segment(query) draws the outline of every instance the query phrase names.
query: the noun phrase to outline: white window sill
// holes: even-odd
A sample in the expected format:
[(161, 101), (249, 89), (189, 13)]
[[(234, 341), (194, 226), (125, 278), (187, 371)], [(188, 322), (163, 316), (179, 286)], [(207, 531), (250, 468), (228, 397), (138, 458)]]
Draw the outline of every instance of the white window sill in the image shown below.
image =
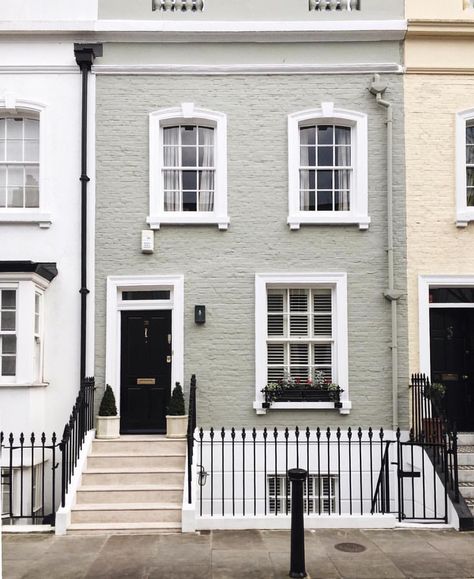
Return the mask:
[(167, 224), (170, 225), (217, 225), (220, 230), (227, 230), (230, 222), (228, 215), (218, 215), (212, 212), (166, 212), (166, 213), (148, 216), (146, 220), (150, 228), (153, 229), (159, 230), (161, 225)]
[(371, 221), (370, 217), (367, 215), (358, 215), (348, 212), (324, 212), (319, 213), (311, 212), (299, 212), (288, 216), (287, 222), (291, 230), (299, 230), (301, 225), (358, 225), (360, 230), (367, 230)]
[(474, 221), (474, 211), (469, 210), (469, 209), (457, 213), (456, 218), (456, 226), (460, 228), (464, 228), (468, 226), (469, 222)]
[(49, 386), (49, 382), (30, 382), (26, 383), (14, 382), (7, 383), (7, 382), (4, 383), (0, 382), (0, 388), (41, 388)]
[(270, 410), (336, 410), (341, 414), (345, 415), (350, 414), (352, 407), (351, 401), (343, 400), (341, 408), (335, 408), (334, 402), (273, 402), (269, 408), (263, 408), (262, 402), (256, 401), (252, 404), (254, 409), (258, 415), (264, 415)]
[(0, 209), (0, 223), (10, 223), (33, 224), (38, 224), (42, 228), (49, 228), (52, 223), (51, 215), (47, 213), (31, 211), (33, 212), (17, 210), (14, 211), (6, 209)]

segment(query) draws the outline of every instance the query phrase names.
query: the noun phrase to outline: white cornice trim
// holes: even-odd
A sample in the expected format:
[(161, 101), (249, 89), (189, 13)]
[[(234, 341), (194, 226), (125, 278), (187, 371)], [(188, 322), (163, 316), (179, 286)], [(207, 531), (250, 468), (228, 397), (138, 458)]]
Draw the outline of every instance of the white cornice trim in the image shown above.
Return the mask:
[(0, 65), (0, 74), (74, 74), (80, 74), (80, 68), (76, 65), (55, 65)]
[(211, 64), (143, 64), (97, 65), (93, 67), (93, 72), (99, 75), (116, 75), (125, 74), (129, 75), (158, 74), (189, 74), (193, 75), (200, 74), (228, 75), (235, 74), (348, 74), (375, 73), (394, 73), (399, 74), (403, 73), (403, 67), (396, 63), (358, 63), (356, 64), (221, 64), (217, 65)]
[(16, 21), (0, 21), (0, 35), (68, 35), (87, 34), (90, 40), (113, 39), (115, 35), (120, 40), (132, 40), (138, 36), (140, 40), (179, 42), (191, 42), (197, 40), (228, 42), (254, 40), (274, 40), (280, 42), (304, 42), (310, 40), (318, 41), (387, 40), (400, 40), (404, 38), (407, 27), (406, 20), (303, 21), (195, 21), (178, 22), (167, 20), (155, 21), (145, 20), (102, 20), (100, 21), (27, 21), (20, 23)]

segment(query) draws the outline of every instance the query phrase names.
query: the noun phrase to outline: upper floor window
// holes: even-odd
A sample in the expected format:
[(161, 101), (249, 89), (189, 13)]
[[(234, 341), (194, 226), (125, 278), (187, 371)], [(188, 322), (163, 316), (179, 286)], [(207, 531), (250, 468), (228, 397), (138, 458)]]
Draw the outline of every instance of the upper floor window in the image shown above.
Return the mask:
[(366, 229), (371, 221), (368, 215), (367, 166), (367, 118), (365, 114), (334, 108), (333, 103), (322, 103), (321, 109), (289, 115), (289, 212), (288, 223), (292, 229), (298, 229), (301, 224), (358, 224), (361, 229)]
[(474, 221), (474, 109), (458, 113), (457, 117), (456, 138), (457, 192), (456, 213), (456, 222), (459, 227), (466, 227), (469, 221)]
[(150, 214), (147, 221), (152, 228), (158, 229), (162, 223), (175, 224), (217, 224), (220, 229), (227, 229), (229, 221), (227, 214), (227, 200), (226, 115), (196, 108), (192, 103), (184, 103), (178, 108), (161, 110), (150, 114)]
[(2, 116), (0, 120), (0, 208), (39, 208), (39, 119), (24, 117), (12, 117)]

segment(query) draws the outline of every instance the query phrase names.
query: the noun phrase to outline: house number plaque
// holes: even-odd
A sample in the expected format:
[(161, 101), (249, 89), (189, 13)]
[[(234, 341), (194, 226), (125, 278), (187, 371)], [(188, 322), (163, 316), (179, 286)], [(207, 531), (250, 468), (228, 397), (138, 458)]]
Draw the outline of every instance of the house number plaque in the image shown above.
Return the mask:
[(137, 378), (137, 385), (155, 385), (156, 383), (156, 379), (154, 378)]

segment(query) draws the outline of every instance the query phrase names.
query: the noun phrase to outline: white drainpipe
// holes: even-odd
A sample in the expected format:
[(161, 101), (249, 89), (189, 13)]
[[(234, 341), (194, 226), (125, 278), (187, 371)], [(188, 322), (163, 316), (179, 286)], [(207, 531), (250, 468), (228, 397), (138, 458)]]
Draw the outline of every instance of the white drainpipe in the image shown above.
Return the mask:
[(375, 95), (377, 104), (385, 108), (387, 115), (386, 119), (387, 131), (387, 235), (388, 277), (388, 289), (384, 291), (384, 296), (391, 304), (391, 333), (392, 369), (392, 421), (393, 429), (398, 428), (398, 333), (397, 310), (397, 303), (403, 293), (395, 289), (394, 276), (394, 257), (393, 234), (393, 108), (392, 103), (382, 98), (384, 93), (387, 88), (387, 83), (380, 78), (380, 75), (375, 74), (369, 89), (370, 93)]

